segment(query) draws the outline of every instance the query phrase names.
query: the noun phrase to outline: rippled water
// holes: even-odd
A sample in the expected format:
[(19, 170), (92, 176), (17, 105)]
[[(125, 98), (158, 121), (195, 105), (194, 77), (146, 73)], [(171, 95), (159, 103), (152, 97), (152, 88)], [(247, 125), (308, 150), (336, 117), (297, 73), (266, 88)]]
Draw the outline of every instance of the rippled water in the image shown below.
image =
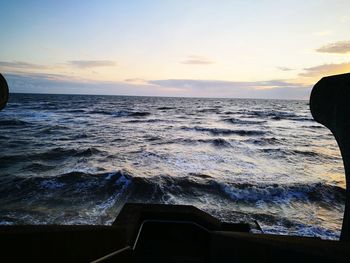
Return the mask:
[(341, 157), (334, 138), (327, 129), (313, 121), (306, 101), (176, 98), (65, 95), (38, 95), (12, 94), (7, 108), (0, 115), (0, 224), (111, 224), (125, 201), (151, 203), (190, 204), (198, 207), (225, 221), (232, 222), (246, 221), (250, 223), (257, 219), (265, 233), (316, 236), (332, 239), (339, 238), (345, 200), (345, 181)]

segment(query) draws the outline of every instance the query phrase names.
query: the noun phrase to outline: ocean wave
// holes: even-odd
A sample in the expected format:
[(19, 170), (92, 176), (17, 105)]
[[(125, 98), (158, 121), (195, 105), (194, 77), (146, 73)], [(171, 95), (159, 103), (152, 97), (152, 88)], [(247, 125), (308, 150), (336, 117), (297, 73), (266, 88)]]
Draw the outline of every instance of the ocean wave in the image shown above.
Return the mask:
[(187, 175), (206, 179), (212, 179), (213, 177), (209, 175), (201, 173), (190, 173)]
[(70, 128), (66, 127), (67, 126), (57, 125), (46, 125), (36, 131), (38, 132), (36, 133), (41, 134), (46, 134), (59, 133), (63, 131), (70, 131)]
[(83, 148), (75, 149), (69, 149), (58, 147), (59, 148), (54, 148), (42, 153), (39, 153), (31, 156), (35, 159), (40, 159), (44, 160), (49, 159), (63, 158), (72, 157), (86, 157), (99, 154), (103, 154), (104, 152), (96, 148), (92, 147)]
[(346, 197), (346, 190), (338, 186), (330, 185), (323, 183), (311, 183), (309, 184), (295, 183), (290, 185), (274, 184), (267, 185), (259, 184), (221, 184), (222, 189), (229, 197), (232, 201), (253, 202), (263, 201), (265, 202), (284, 203), (288, 203), (293, 200), (300, 202), (301, 201), (318, 202), (328, 206), (332, 203), (334, 205), (339, 204), (344, 204)]
[(266, 118), (274, 120), (279, 120), (286, 119), (284, 120), (303, 121), (314, 121), (312, 117), (310, 115), (310, 117), (302, 115), (298, 115), (292, 112), (282, 111), (276, 111), (272, 110), (264, 111), (257, 110), (255, 111), (247, 111), (241, 112), (248, 117), (252, 117), (257, 118), (255, 117), (266, 119)]
[(230, 147), (231, 145), (228, 141), (222, 138), (216, 138), (216, 139), (200, 140), (197, 141), (206, 143), (208, 142), (212, 144), (217, 147)]
[(16, 177), (4, 182), (0, 186), (0, 201), (2, 209), (0, 211), (0, 222), (5, 218), (7, 223), (12, 224), (111, 224), (115, 218), (116, 212), (120, 208), (127, 193), (131, 180), (130, 176), (124, 172), (120, 171), (116, 172), (103, 174), (89, 174), (78, 172), (73, 172), (53, 177)]
[[(112, 195), (119, 191), (121, 186), (125, 186), (130, 192), (130, 199), (136, 199), (145, 198), (144, 200), (154, 201), (158, 202), (163, 200), (164, 196), (169, 194), (181, 197), (195, 198), (197, 196), (209, 195), (223, 199), (227, 198), (231, 201), (247, 203), (262, 201), (276, 203), (287, 203), (294, 200), (300, 202), (304, 201), (309, 202), (317, 202), (329, 205), (344, 204), (346, 197), (346, 190), (341, 187), (320, 182), (316, 183), (268, 184), (263, 184), (224, 182), (217, 182), (209, 175), (197, 173), (191, 173), (183, 177), (158, 176), (154, 177), (137, 177), (125, 171), (117, 171), (117, 172), (98, 174), (89, 174), (81, 172), (73, 172), (53, 177), (16, 177), (1, 186), (1, 197), (5, 199), (10, 197), (15, 198), (28, 198), (31, 194), (40, 196), (53, 197), (60, 197), (51, 191), (53, 190), (65, 192), (65, 198), (71, 198), (81, 196), (78, 198), (90, 198), (89, 195), (93, 194), (94, 196), (101, 195), (105, 197)], [(13, 195), (14, 189), (20, 189), (19, 195), (23, 195), (22, 197)]]
[(0, 127), (5, 126), (25, 126), (30, 125), (30, 123), (22, 120), (16, 119), (0, 119)]
[(302, 126), (302, 128), (315, 129), (327, 129), (323, 126), (319, 125), (311, 125), (309, 126)]
[(137, 200), (141, 198), (157, 202), (164, 200), (164, 196), (171, 195), (180, 197), (195, 198), (199, 196), (208, 196), (217, 197), (221, 200), (227, 198), (231, 201), (247, 203), (254, 203), (263, 201), (273, 203), (288, 203), (292, 201), (303, 202), (316, 202), (325, 206), (334, 205), (343, 205), (346, 198), (346, 190), (338, 186), (321, 183), (313, 183), (275, 184), (228, 183), (214, 181), (211, 176), (196, 173), (192, 173), (187, 177), (172, 177), (162, 176), (149, 178), (137, 177), (133, 177), (133, 191), (131, 196)]
[[(216, 147), (230, 147), (232, 146), (231, 143), (223, 138), (205, 139), (192, 139), (184, 138), (186, 139), (181, 138), (171, 141), (174, 143), (185, 143), (193, 145), (194, 144), (199, 143), (210, 144)], [(168, 143), (170, 142), (165, 142)]]
[(70, 109), (68, 110), (64, 110), (64, 112), (69, 113), (86, 113), (86, 110), (82, 109)]
[(146, 136), (148, 137), (144, 139), (152, 143), (152, 145), (163, 145), (180, 144), (191, 145), (191, 146), (203, 144), (208, 144), (212, 146), (217, 148), (221, 148), (232, 147), (232, 144), (227, 140), (223, 138), (218, 138), (198, 139), (184, 138), (180, 137), (168, 140), (164, 138), (151, 136), (151, 137)]
[(28, 165), (21, 169), (24, 171), (26, 171), (39, 172), (48, 171), (56, 168), (56, 166), (48, 165), (42, 163), (34, 162), (29, 165)]
[(197, 110), (198, 113), (219, 113), (219, 112), (218, 108), (214, 107), (216, 108), (206, 108)]
[[(56, 176), (38, 177), (12, 177), (2, 181), (0, 185), (0, 201), (2, 208), (2, 213), (6, 214), (6, 222), (29, 223), (56, 223), (60, 224), (87, 223), (91, 224), (110, 223), (114, 220), (116, 211), (121, 207), (124, 202), (163, 203), (168, 204), (196, 201), (209, 199), (222, 204), (230, 205), (234, 203), (256, 205), (264, 202), (273, 205), (291, 205), (291, 202), (304, 203), (312, 203), (329, 208), (339, 207), (343, 206), (346, 198), (345, 189), (324, 183), (263, 184), (224, 182), (219, 182), (212, 176), (200, 173), (193, 173), (180, 177), (163, 176), (147, 177), (138, 177), (126, 171), (118, 171), (109, 173), (93, 174), (78, 172), (72, 172)], [(18, 219), (18, 214), (22, 212), (27, 215), (26, 219)], [(219, 215), (225, 220), (225, 215), (221, 208)], [(277, 220), (276, 216), (268, 215), (271, 220)], [(5, 220), (0, 214), (0, 220)], [(74, 209), (74, 213), (68, 212)]]
[(108, 115), (112, 115), (112, 112), (111, 111), (99, 110), (91, 110), (93, 111), (89, 111), (88, 114), (93, 114)]
[(150, 112), (138, 111), (125, 111), (123, 110), (119, 111), (115, 111), (97, 110), (93, 110), (87, 113), (92, 114), (96, 114), (107, 115), (115, 117), (145, 117), (151, 115), (151, 113)]
[(222, 121), (234, 124), (250, 125), (254, 125), (261, 124), (268, 122), (265, 120), (245, 120), (234, 118), (225, 118), (223, 119), (222, 120)]
[[(0, 195), (3, 200), (16, 199), (11, 201), (34, 198), (35, 200), (46, 199), (44, 200), (52, 199), (53, 202), (56, 198), (63, 198), (68, 202), (78, 202), (79, 199), (89, 199), (93, 200), (92, 195), (98, 200), (98, 197), (109, 197), (119, 191), (121, 187), (128, 186), (132, 178), (125, 172), (121, 171), (111, 173), (99, 174), (90, 174), (82, 172), (72, 172), (56, 176), (38, 177), (22, 177), (18, 176), (13, 178), (0, 186), (1, 190)], [(14, 191), (18, 194), (13, 195)], [(54, 190), (57, 192), (52, 192)]]
[(189, 127), (182, 127), (182, 129), (187, 130), (192, 130), (202, 132), (208, 132), (211, 134), (216, 136), (221, 135), (231, 135), (250, 136), (257, 136), (266, 134), (266, 132), (261, 130), (236, 130), (220, 128), (211, 128), (195, 126), (196, 127), (191, 128)]
[(46, 161), (51, 161), (70, 158), (71, 157), (88, 157), (94, 155), (106, 155), (106, 152), (105, 152), (93, 147), (74, 149), (76, 148), (66, 148), (56, 147), (58, 148), (54, 148), (41, 152), (34, 152), (30, 153), (24, 152), (26, 153), (20, 154), (8, 155), (0, 157), (0, 167), (7, 167), (19, 161), (27, 160), (34, 161), (36, 160), (41, 161), (41, 160)]
[(129, 112), (129, 116), (134, 117), (143, 117), (151, 115), (151, 113), (149, 112)]
[(285, 148), (279, 148), (281, 147), (277, 148), (267, 148), (259, 149), (262, 151), (266, 153), (268, 153), (286, 156), (286, 157), (293, 156), (300, 156), (309, 157), (315, 160), (315, 158), (323, 158), (328, 159), (326, 158), (331, 158), (335, 159), (335, 157), (334, 156), (330, 156), (326, 154), (319, 152), (309, 150), (305, 150)]
[(130, 120), (124, 121), (126, 123), (152, 123), (161, 122), (165, 122), (165, 120), (159, 119), (134, 119)]
[(244, 142), (262, 146), (268, 145), (272, 145), (283, 144), (286, 140), (285, 138), (267, 137), (262, 137), (260, 138), (254, 138), (245, 140)]
[(157, 110), (169, 110), (176, 109), (174, 107), (158, 107)]

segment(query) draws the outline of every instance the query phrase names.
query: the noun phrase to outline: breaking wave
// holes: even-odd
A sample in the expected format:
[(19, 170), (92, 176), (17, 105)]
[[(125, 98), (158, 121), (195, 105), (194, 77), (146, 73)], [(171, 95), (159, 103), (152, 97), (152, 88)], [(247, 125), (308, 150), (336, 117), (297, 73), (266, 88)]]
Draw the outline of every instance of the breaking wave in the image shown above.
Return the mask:
[(256, 121), (250, 120), (244, 120), (236, 118), (226, 118), (222, 119), (222, 121), (234, 124), (250, 125), (254, 125), (266, 123), (266, 121), (264, 120), (254, 120)]
[(99, 174), (89, 174), (81, 172), (72, 172), (52, 177), (17, 177), (4, 183), (0, 187), (0, 197), (2, 201), (9, 204), (16, 201), (32, 199), (32, 203), (41, 203), (50, 200), (50, 202), (56, 200), (68, 204), (72, 202), (88, 202), (94, 200), (101, 200), (113, 198), (115, 202), (128, 196), (130, 201), (137, 201), (161, 203), (167, 202), (169, 195), (184, 199), (194, 199), (200, 196), (206, 196), (215, 199), (246, 203), (264, 202), (289, 204), (293, 201), (298, 202), (314, 202), (327, 207), (330, 202), (334, 205), (344, 204), (346, 196), (344, 188), (324, 183), (272, 184), (232, 183), (217, 182), (212, 176), (203, 174), (191, 173), (186, 176), (180, 177), (161, 176), (149, 178), (145, 177), (136, 177), (125, 171)]

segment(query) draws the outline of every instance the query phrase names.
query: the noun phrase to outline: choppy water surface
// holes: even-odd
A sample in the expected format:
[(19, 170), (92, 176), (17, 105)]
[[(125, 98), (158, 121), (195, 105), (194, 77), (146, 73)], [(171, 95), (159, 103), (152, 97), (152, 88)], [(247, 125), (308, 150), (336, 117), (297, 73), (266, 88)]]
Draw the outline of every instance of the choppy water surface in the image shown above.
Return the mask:
[(258, 220), (265, 233), (316, 236), (331, 239), (339, 238), (345, 200), (344, 179), (342, 161), (335, 140), (327, 129), (313, 121), (306, 101), (227, 99), (170, 98), (66, 95), (34, 95), (12, 94), (7, 108), (0, 113), (0, 224), (111, 224), (125, 201), (135, 202), (177, 204), (191, 204), (225, 221), (234, 222)]

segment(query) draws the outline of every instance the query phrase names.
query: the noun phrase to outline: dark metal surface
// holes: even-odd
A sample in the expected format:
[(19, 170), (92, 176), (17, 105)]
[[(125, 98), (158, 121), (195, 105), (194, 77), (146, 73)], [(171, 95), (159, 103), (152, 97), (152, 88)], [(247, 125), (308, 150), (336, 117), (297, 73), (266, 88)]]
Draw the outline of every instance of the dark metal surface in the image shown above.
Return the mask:
[[(350, 254), (349, 246), (350, 242), (342, 242), (303, 237), (282, 236), (263, 234), (254, 234), (247, 232), (228, 231), (221, 229), (221, 222), (193, 207), (185, 206), (142, 204), (125, 204), (113, 225), (109, 226), (92, 226), (36, 225), (0, 226), (0, 262), (91, 262), (98, 259), (98, 262), (136, 262), (248, 262), (285, 263), (318, 262), (349, 262)], [(137, 244), (134, 251), (135, 240)]]
[(310, 110), (315, 120), (328, 128), (333, 134), (339, 146), (343, 161), (345, 170), (346, 184), (346, 202), (342, 228), (341, 237), (341, 241), (350, 241), (350, 160), (350, 73), (344, 74), (326, 77), (322, 78), (313, 88), (310, 98)]
[(8, 99), (9, 95), (9, 91), (7, 83), (5, 79), (1, 73), (0, 76), (0, 111), (6, 106)]

